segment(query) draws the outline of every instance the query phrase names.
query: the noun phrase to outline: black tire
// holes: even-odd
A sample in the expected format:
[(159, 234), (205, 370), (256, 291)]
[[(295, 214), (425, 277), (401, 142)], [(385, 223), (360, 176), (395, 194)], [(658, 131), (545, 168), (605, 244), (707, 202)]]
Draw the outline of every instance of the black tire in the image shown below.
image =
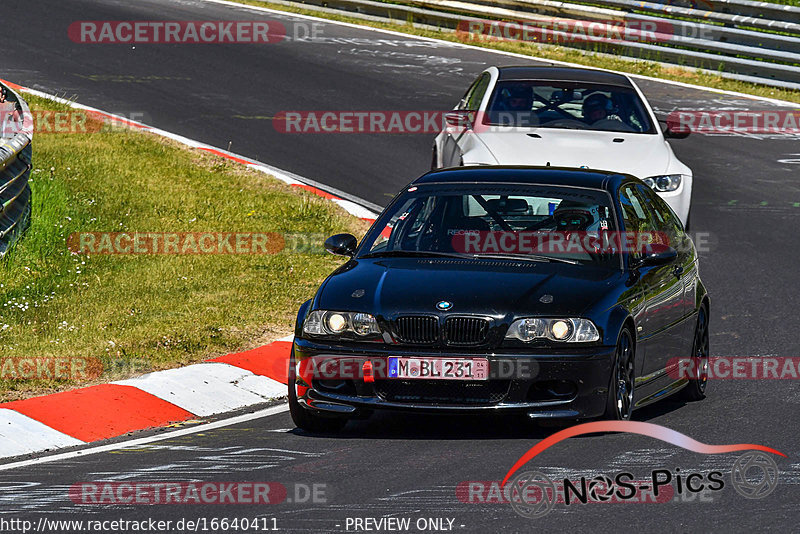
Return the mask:
[(699, 308), (697, 324), (695, 331), (691, 357), (692, 361), (692, 365), (691, 369), (696, 373), (696, 378), (689, 378), (689, 383), (679, 392), (679, 396), (685, 400), (690, 401), (696, 401), (704, 399), (708, 378), (709, 345), (708, 320), (708, 313), (704, 305)]
[(288, 402), (290, 410), (290, 414), (295, 425), (299, 428), (312, 433), (338, 433), (347, 424), (347, 419), (339, 417), (323, 417), (316, 414), (300, 405), (297, 398), (295, 386), (295, 366), (293, 350), (290, 359), (288, 386)]
[(635, 347), (632, 333), (628, 327), (624, 327), (619, 335), (615, 354), (614, 364), (609, 382), (608, 394), (604, 419), (609, 420), (631, 420), (634, 403), (635, 363)]

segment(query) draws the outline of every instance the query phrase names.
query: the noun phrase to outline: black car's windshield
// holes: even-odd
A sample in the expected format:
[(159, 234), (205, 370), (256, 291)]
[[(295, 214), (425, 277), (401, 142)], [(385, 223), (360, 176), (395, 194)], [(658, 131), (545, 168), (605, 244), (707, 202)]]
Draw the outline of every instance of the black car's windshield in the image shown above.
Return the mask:
[(570, 82), (501, 81), (494, 88), (483, 122), (491, 125), (515, 127), (557, 128), (577, 130), (593, 130), (638, 133), (656, 133), (644, 104), (636, 92), (632, 88), (610, 85), (602, 85)]
[(451, 185), (431, 184), (407, 189), (380, 217), (360, 248), (359, 257), (412, 257), (422, 255), (511, 259), (588, 264), (610, 268), (620, 268), (620, 243), (609, 195), (601, 190), (541, 185)]

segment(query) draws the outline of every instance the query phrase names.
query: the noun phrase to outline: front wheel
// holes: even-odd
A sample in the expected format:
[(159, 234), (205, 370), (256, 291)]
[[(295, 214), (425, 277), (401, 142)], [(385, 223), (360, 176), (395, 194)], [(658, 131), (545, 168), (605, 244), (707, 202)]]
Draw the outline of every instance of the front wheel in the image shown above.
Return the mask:
[(326, 417), (320, 416), (300, 405), (297, 396), (295, 383), (296, 379), (294, 353), (292, 349), (289, 365), (288, 388), (288, 402), (291, 416), (294, 423), (297, 427), (312, 433), (337, 433), (346, 425), (347, 420), (343, 418)]
[(603, 418), (611, 420), (630, 420), (632, 415), (634, 400), (634, 380), (635, 376), (634, 363), (634, 349), (633, 338), (627, 326), (620, 333), (615, 353), (615, 360), (610, 381), (605, 414)]

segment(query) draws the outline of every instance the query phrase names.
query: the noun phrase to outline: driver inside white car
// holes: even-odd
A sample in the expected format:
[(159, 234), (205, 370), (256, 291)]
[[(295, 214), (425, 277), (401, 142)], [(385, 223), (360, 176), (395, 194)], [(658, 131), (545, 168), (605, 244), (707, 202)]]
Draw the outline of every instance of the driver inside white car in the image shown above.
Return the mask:
[(618, 115), (614, 114), (614, 104), (610, 98), (601, 93), (593, 93), (586, 98), (582, 104), (582, 112), (584, 120), (589, 124), (597, 128), (621, 131), (633, 131), (635, 130), (625, 123)]
[(502, 94), (503, 98), (499, 102), (497, 108), (502, 111), (527, 112), (531, 111), (533, 102), (532, 91), (530, 87), (522, 86), (516, 86), (508, 89)]

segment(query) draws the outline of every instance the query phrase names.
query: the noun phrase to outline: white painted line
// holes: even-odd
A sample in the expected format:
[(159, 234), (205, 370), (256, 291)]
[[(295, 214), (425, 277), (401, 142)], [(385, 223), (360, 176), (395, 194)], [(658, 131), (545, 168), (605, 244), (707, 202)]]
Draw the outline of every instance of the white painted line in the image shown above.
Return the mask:
[[(421, 36), (395, 31), (308, 15), (300, 14), (263, 7), (242, 4), (225, 0), (201, 0), (207, 2), (254, 11), (259, 11), (291, 17), (317, 21), (368, 31), (372, 31), (414, 40), (440, 43), (454, 47), (478, 50), (511, 57), (560, 65), (583, 68), (591, 68), (625, 75), (635, 78), (682, 87), (695, 89), (767, 102), (778, 105), (796, 108), (798, 103), (732, 91), (718, 89), (681, 82), (597, 67), (587, 67), (586, 65), (544, 58), (487, 48), (428, 37)], [(348, 12), (342, 11), (342, 16), (346, 16)], [(680, 64), (674, 66), (680, 69)], [(632, 58), (632, 62), (637, 61)]]
[(288, 411), (288, 404), (283, 404), (252, 413), (178, 430), (147, 437), (73, 451), (0, 465), (0, 471), (7, 470), (80, 457), (101, 453), (125, 449), (184, 436), (208, 431), (275, 415)]
[(84, 444), (85, 442), (64, 434), (20, 413), (10, 409), (0, 409), (0, 458), (9, 457), (38, 452), (57, 448), (61, 448)]
[(198, 416), (208, 416), (236, 410), (285, 396), (285, 386), (267, 377), (256, 375), (250, 371), (227, 364), (214, 362), (198, 364), (151, 373), (135, 378), (114, 382), (113, 384), (132, 386), (173, 404)]
[(271, 175), (287, 184), (292, 185), (301, 185), (303, 183), (290, 177), (286, 173), (281, 172), (277, 169), (273, 168), (260, 164), (247, 164), (248, 167), (260, 172)]
[(144, 125), (141, 125), (147, 130), (158, 135), (175, 141), (181, 144), (183, 144), (192, 148), (215, 148), (208, 145), (206, 145), (186, 137), (156, 128)]
[(364, 219), (377, 219), (377, 214), (351, 201), (342, 199), (333, 199), (332, 201), (340, 206), (349, 213), (357, 217)]

